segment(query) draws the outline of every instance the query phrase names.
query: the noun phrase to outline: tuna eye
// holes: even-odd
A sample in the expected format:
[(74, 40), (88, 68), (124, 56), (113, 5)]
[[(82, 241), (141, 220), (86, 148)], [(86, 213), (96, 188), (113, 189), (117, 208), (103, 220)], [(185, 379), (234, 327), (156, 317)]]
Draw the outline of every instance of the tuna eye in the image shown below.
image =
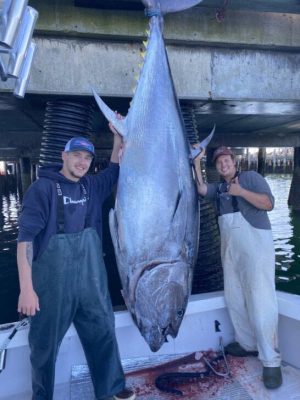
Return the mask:
[(182, 309), (181, 309), (177, 311), (177, 316), (178, 318), (182, 318), (184, 314), (184, 310)]

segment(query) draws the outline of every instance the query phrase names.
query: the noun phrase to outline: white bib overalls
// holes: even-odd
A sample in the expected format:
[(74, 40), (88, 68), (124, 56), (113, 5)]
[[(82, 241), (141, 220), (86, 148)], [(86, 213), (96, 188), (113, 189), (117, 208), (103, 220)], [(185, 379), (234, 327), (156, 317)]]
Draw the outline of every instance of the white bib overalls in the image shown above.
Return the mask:
[(279, 367), (281, 362), (280, 354), (276, 351), (277, 343), (278, 308), (275, 287), (275, 253), (271, 230), (258, 229), (249, 224), (240, 212), (221, 215), (218, 219), (221, 237), (221, 255), (224, 272), (224, 291), (225, 299), (235, 332), (235, 339), (246, 351), (258, 350), (259, 358), (265, 367)]

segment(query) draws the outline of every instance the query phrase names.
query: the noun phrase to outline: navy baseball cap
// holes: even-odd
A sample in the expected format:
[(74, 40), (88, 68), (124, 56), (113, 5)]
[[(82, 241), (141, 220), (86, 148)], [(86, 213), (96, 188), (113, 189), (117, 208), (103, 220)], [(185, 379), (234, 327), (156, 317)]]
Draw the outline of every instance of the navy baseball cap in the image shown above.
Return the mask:
[(90, 153), (94, 156), (95, 156), (95, 151), (94, 146), (87, 138), (83, 137), (75, 137), (71, 139), (70, 139), (65, 146), (64, 152), (81, 151), (86, 151)]

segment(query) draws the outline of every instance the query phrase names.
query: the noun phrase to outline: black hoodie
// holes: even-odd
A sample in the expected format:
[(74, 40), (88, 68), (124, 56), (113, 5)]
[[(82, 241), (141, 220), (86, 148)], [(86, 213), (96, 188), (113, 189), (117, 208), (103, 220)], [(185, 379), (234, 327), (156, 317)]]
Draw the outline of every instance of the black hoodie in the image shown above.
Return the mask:
[(117, 181), (119, 172), (119, 165), (115, 163), (110, 163), (109, 167), (96, 175), (91, 175), (85, 176), (77, 182), (72, 181), (64, 177), (60, 172), (62, 165), (56, 165), (48, 167), (43, 167), (39, 169), (39, 179), (32, 184), (28, 189), (24, 197), (21, 214), (19, 220), (19, 229), (18, 242), (33, 242), (34, 260), (40, 256), (46, 248), (51, 236), (57, 233), (57, 203), (58, 197), (56, 183), (58, 182), (62, 192), (64, 204), (64, 225), (65, 233), (76, 233), (82, 231), (85, 225), (85, 218), (87, 211), (90, 217), (90, 226), (96, 229), (100, 238), (102, 237), (102, 205), (104, 201), (111, 192), (114, 185)]

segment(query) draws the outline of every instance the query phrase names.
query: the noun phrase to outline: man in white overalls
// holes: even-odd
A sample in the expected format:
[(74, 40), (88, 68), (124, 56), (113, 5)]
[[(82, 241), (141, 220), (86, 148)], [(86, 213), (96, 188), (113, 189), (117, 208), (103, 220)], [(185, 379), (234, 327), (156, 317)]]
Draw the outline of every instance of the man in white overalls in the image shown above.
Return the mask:
[(203, 182), (200, 164), (204, 151), (194, 161), (197, 178), (197, 187), (200, 195), (215, 202), (221, 238), (221, 256), (224, 273), (224, 294), (229, 313), (235, 332), (235, 342), (231, 343), (225, 347), (226, 352), (231, 355), (241, 357), (257, 354), (263, 365), (263, 381), (266, 388), (271, 389), (277, 388), (282, 384), (281, 363), (281, 357), (276, 348), (277, 344), (278, 309), (275, 287), (275, 254), (270, 222), (267, 213), (274, 208), (274, 198), (266, 181), (262, 176), (254, 171), (237, 172), (234, 154), (231, 149), (223, 146), (216, 149), (213, 155), (213, 161), (222, 179), (220, 183), (211, 184)]

